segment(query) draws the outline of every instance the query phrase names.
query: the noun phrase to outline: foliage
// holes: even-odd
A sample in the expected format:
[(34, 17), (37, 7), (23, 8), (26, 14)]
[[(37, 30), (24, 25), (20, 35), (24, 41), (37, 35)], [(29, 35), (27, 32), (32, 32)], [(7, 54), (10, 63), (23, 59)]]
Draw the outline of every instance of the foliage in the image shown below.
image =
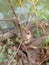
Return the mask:
[(5, 52), (4, 54), (5, 50), (5, 46), (6, 47), (5, 45), (0, 53), (0, 63), (4, 61), (5, 59)]
[[(31, 15), (31, 16), (34, 16), (33, 11), (34, 11), (32, 4), (28, 3), (27, 0), (24, 0), (22, 1), (22, 0), (12, 0), (12, 2), (15, 8), (15, 10), (17, 14), (20, 14), (20, 19), (19, 19), (21, 23), (25, 23), (28, 17), (28, 14), (29, 14), (29, 17)], [(40, 21), (43, 17), (44, 19), (49, 20), (49, 9), (48, 9), (48, 5), (47, 4), (49, 1), (46, 1), (46, 0), (40, 0), (40, 1), (39, 0), (34, 0), (36, 6), (36, 9), (37, 9), (37, 16)], [(2, 13), (4, 17), (6, 17), (7, 18), (8, 17), (9, 18), (9, 17), (12, 17), (14, 15), (12, 13), (7, 0), (4, 0), (4, 1), (0, 0), (0, 13)], [(36, 19), (34, 17), (32, 17), (32, 19), (31, 19), (33, 21)], [(23, 12), (22, 14), (21, 12)], [(21, 17), (23, 17), (22, 19)], [(32, 2), (32, 0), (31, 1)], [(6, 6), (6, 5), (8, 5)], [(20, 11), (22, 11), (20, 12)], [(23, 19), (23, 18), (25, 18)], [(6, 24), (8, 24), (6, 23)], [(19, 16), (19, 15), (18, 15)], [(24, 17), (23, 16), (24, 16)], [(11, 23), (11, 22), (10, 22)], [(9, 25), (9, 24), (8, 25)]]
[(46, 65), (49, 65), (49, 62), (46, 62)]
[(37, 29), (34, 29), (34, 37), (37, 38), (38, 36), (38, 34), (39, 28), (37, 32)]
[(46, 40), (45, 38), (42, 42), (42, 46), (45, 46), (49, 44), (49, 34), (46, 38)]
[(8, 54), (12, 54), (12, 50), (10, 49), (8, 49)]
[(16, 40), (17, 43), (20, 43), (22, 40), (21, 39), (17, 37)]
[(13, 39), (12, 41), (9, 37), (7, 40), (7, 44), (9, 45), (13, 45), (14, 44)]
[[(16, 13), (17, 16), (18, 14), (18, 18), (21, 24), (25, 24), (25, 23), (30, 21), (34, 24), (33, 25), (36, 24), (37, 20), (35, 19), (37, 18), (39, 22), (41, 19), (45, 19), (46, 21), (46, 23), (49, 19), (49, 7), (48, 6), (49, 2), (48, 4), (49, 0), (45, 1), (47, 0), (39, 0), (41, 1), (37, 0), (12, 0), (12, 4), (14, 5), (14, 9)], [(0, 17), (1, 19), (6, 18), (12, 18), (13, 16), (13, 14), (10, 8), (7, 0), (0, 0)], [(16, 54), (16, 51), (14, 51), (10, 48), (8, 48), (7, 53), (10, 60), (12, 60), (13, 64), (13, 65), (17, 65), (17, 61), (14, 57), (14, 54)], [(6, 23), (5, 21), (1, 21), (0, 25), (0, 29), (3, 29), (8, 28), (14, 25), (13, 24), (11, 21), (10, 21)], [(0, 56), (0, 63), (3, 62), (4, 62), (5, 58), (5, 52), (4, 54), (5, 50), (5, 47), (7, 46), (3, 46), (3, 49), (1, 49)], [(43, 34), (43, 33), (41, 29), (36, 30), (38, 29), (34, 29), (33, 34), (34, 37), (37, 38), (38, 38), (39, 35), (40, 34), (44, 35)], [(47, 38), (42, 41), (42, 46), (44, 47), (48, 45), (49, 43), (49, 35), (46, 37)], [(14, 43), (12, 39), (8, 38), (6, 43), (8, 44), (6, 45), (14, 45)], [(17, 37), (14, 41), (16, 41), (16, 43), (21, 43), (22, 39), (21, 39)], [(49, 62), (46, 62), (46, 65), (49, 65)], [(26, 54), (24, 51), (23, 54), (25, 53)], [(34, 23), (34, 22), (35, 22), (36, 23)], [(38, 34), (38, 33), (39, 33), (39, 34)]]

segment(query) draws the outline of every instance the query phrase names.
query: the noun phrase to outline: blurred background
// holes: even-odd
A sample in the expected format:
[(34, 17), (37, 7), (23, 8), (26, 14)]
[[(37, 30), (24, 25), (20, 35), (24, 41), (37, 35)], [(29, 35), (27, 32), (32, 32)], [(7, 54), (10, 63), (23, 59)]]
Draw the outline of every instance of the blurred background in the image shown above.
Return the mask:
[[(33, 23), (37, 21), (35, 21), (36, 18), (33, 13), (34, 11), (34, 9), (32, 5), (25, 0), (11, 0), (13, 4), (16, 14), (17, 14), (19, 19), (22, 24), (24, 24), (28, 21), (29, 23), (29, 19), (31, 15), (31, 20)], [(49, 22), (49, 0), (34, 0), (34, 1), (36, 8), (37, 12), (36, 16), (37, 16), (40, 22), (41, 19), (45, 19), (47, 23), (48, 20)], [(0, 19), (7, 18), (12, 18), (13, 16), (12, 10), (11, 9), (8, 3), (8, 0), (0, 0)], [(9, 22), (4, 21), (0, 21), (0, 29), (5, 29), (9, 27), (12, 27), (13, 25), (12, 21), (7, 21)], [(31, 1), (32, 0), (30, 0), (30, 1)]]

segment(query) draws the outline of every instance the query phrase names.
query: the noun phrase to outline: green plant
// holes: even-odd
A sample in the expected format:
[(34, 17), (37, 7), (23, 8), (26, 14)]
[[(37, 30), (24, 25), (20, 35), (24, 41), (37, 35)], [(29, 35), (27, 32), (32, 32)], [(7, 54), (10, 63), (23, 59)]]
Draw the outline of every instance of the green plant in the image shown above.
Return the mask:
[(12, 54), (13, 53), (12, 49), (8, 49), (8, 54)]
[(19, 43), (23, 40), (21, 38), (17, 37), (16, 40), (17, 43)]
[(45, 38), (47, 39), (42, 40), (42, 46), (45, 46), (49, 44), (49, 35)]
[(12, 39), (8, 38), (7, 41), (8, 46), (9, 45), (13, 45), (14, 43)]
[(1, 52), (0, 53), (0, 63), (4, 61), (5, 59), (5, 53), (4, 53), (6, 46), (3, 46), (3, 48)]

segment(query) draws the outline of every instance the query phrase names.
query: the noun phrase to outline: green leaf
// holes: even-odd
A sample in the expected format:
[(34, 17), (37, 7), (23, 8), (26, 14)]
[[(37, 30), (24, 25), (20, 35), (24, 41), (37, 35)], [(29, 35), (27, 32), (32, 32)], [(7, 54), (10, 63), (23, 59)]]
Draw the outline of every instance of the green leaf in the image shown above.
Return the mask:
[(9, 37), (7, 40), (8, 44), (10, 41)]
[(1, 52), (0, 55), (0, 62), (3, 62), (5, 56), (4, 53)]
[(17, 37), (16, 39), (17, 40), (15, 41), (20, 43), (22, 40)]
[(13, 43), (13, 39), (12, 41), (9, 37), (7, 40), (7, 43), (12, 45)]
[(35, 3), (38, 3), (38, 0), (34, 0)]
[(38, 31), (39, 33), (39, 28), (37, 32), (37, 29), (34, 29), (34, 37), (36, 38), (39, 36)]
[(13, 65), (17, 65), (17, 60), (15, 59), (13, 59)]
[(33, 6), (31, 4), (29, 8), (30, 12), (34, 11), (33, 10)]
[(40, 16), (45, 19), (46, 20), (47, 20), (46, 16), (42, 15)]
[(46, 62), (46, 65), (49, 65), (49, 62)]
[(22, 0), (16, 0), (16, 5), (20, 6), (21, 7), (23, 5)]
[(49, 34), (46, 39), (42, 40), (42, 46), (44, 46), (48, 44), (49, 44)]
[(10, 49), (8, 49), (8, 54), (12, 54), (13, 51)]
[(49, 42), (49, 34), (45, 40), (45, 43), (48, 44)]

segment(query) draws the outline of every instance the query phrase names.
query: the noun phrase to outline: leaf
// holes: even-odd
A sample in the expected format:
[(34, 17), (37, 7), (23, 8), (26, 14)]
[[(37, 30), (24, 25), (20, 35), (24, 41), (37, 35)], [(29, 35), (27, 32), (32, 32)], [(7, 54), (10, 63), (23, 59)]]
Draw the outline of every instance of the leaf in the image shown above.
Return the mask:
[(22, 40), (17, 37), (16, 39), (17, 40), (15, 41), (20, 43)]
[(7, 43), (13, 45), (13, 39), (12, 41), (9, 37), (7, 40)]
[(12, 50), (10, 49), (8, 49), (8, 54), (12, 54)]
[(10, 39), (8, 37), (7, 42), (8, 43), (10, 43)]
[(38, 3), (38, 0), (34, 0), (35, 3)]
[(46, 62), (46, 65), (49, 65), (49, 62)]
[(32, 4), (29, 9), (31, 13), (33, 10)]
[(3, 62), (4, 58), (5, 54), (4, 56), (4, 53), (1, 52), (0, 55), (0, 62)]
[(15, 59), (13, 59), (13, 65), (17, 65), (17, 60)]
[(0, 53), (0, 62), (3, 62), (5, 58), (5, 53), (4, 53), (6, 46), (7, 45), (4, 45), (2, 51)]
[(49, 42), (49, 36), (47, 36), (46, 40), (45, 38), (45, 43), (48, 44)]
[(38, 3), (38, 0), (27, 0), (31, 3), (32, 3), (35, 2), (33, 3)]
[(40, 16), (45, 19), (46, 20), (47, 20), (46, 16), (42, 15)]
[(22, 0), (16, 0), (16, 5), (20, 6), (21, 7), (23, 5)]
[(49, 34), (46, 39), (42, 40), (42, 45), (43, 47), (47, 45), (48, 43), (49, 45)]
[(34, 29), (34, 37), (36, 38), (39, 36), (38, 31), (39, 33), (39, 28), (37, 32), (37, 29)]

